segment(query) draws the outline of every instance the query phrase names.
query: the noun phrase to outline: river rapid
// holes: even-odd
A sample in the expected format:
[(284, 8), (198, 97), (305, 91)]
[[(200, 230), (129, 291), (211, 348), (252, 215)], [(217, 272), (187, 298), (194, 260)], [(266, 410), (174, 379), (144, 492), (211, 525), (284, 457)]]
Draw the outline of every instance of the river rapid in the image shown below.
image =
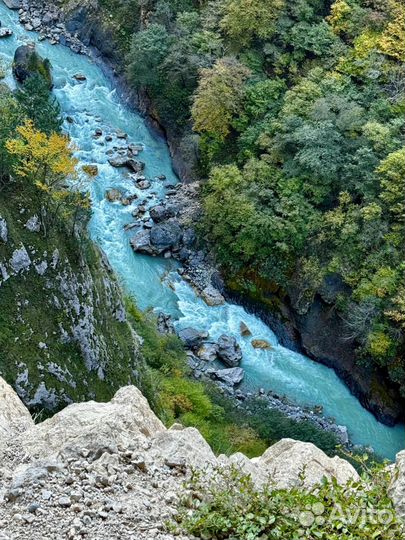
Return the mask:
[[(405, 426), (388, 427), (378, 422), (373, 415), (364, 408), (332, 370), (280, 345), (274, 333), (259, 319), (240, 306), (228, 303), (218, 307), (209, 307), (177, 273), (177, 263), (170, 259), (156, 258), (135, 254), (129, 244), (133, 231), (124, 232), (124, 226), (133, 221), (132, 212), (143, 201), (151, 207), (165, 196), (165, 185), (179, 181), (173, 172), (168, 148), (164, 140), (149, 131), (142, 117), (128, 109), (120, 99), (110, 80), (90, 58), (75, 54), (67, 48), (60, 45), (53, 46), (44, 41), (37, 44), (37, 51), (52, 62), (55, 87), (54, 91), (65, 117), (70, 116), (74, 123), (65, 122), (64, 129), (68, 132), (78, 148), (77, 156), (83, 164), (97, 164), (99, 173), (93, 181), (83, 178), (91, 194), (93, 214), (89, 226), (90, 235), (103, 249), (119, 278), (126, 293), (134, 297), (139, 307), (144, 310), (150, 308), (170, 314), (174, 317), (178, 328), (190, 326), (207, 331), (214, 340), (224, 333), (235, 336), (243, 351), (242, 366), (246, 373), (243, 389), (256, 390), (260, 387), (284, 395), (301, 406), (322, 405), (325, 416), (333, 417), (338, 424), (347, 426), (352, 443), (373, 447), (377, 453), (392, 460), (396, 453), (405, 447)], [(153, 182), (148, 190), (140, 191), (125, 173), (108, 165), (107, 149), (121, 145), (115, 135), (117, 128), (126, 131), (129, 142), (142, 144), (144, 149), (139, 158), (146, 163), (145, 176)], [(18, 45), (39, 39), (36, 33), (27, 31), (19, 24), (17, 15), (0, 3), (0, 18), (2, 26), (11, 28), (14, 33), (12, 37), (0, 40), (0, 61), (6, 62), (10, 68), (14, 52)], [(136, 194), (140, 197), (128, 206), (105, 200), (105, 191), (114, 187), (128, 194)], [(272, 350), (256, 350), (250, 344), (252, 338), (265, 339), (271, 343)], [(245, 322), (253, 334), (251, 338), (240, 337), (239, 327), (241, 321)], [(86, 81), (78, 82), (72, 76), (80, 72), (86, 75)], [(13, 87), (14, 83), (9, 68), (5, 81)], [(101, 129), (104, 134), (98, 138), (92, 138), (96, 129)], [(168, 178), (165, 182), (154, 178), (163, 174)], [(106, 143), (104, 135), (111, 135), (113, 140)]]

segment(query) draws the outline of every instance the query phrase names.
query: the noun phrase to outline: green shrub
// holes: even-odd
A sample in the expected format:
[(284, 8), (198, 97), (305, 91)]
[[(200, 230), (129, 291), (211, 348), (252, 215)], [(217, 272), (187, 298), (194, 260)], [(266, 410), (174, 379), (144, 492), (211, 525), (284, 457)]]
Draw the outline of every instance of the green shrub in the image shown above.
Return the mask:
[(205, 540), (213, 539), (220, 540), (277, 540), (399, 540), (405, 538), (403, 525), (396, 516), (392, 502), (387, 494), (391, 475), (381, 467), (363, 476), (362, 480), (349, 482), (346, 486), (339, 486), (335, 480), (326, 480), (310, 489), (299, 487), (288, 490), (274, 489), (270, 484), (259, 490), (255, 487), (250, 477), (242, 475), (237, 469), (218, 470), (208, 484), (204, 476), (196, 473), (186, 486), (187, 496), (180, 503), (175, 523), (170, 524), (171, 529), (192, 535)]

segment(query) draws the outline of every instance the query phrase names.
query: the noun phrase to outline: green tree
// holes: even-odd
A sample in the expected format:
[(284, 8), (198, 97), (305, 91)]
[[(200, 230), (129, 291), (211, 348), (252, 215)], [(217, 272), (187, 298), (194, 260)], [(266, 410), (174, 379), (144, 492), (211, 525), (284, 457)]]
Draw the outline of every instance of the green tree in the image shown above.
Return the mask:
[(160, 24), (154, 23), (144, 30), (134, 34), (132, 41), (131, 48), (127, 58), (128, 65), (127, 72), (130, 80), (134, 86), (138, 88), (142, 86), (153, 87), (157, 87), (160, 81), (160, 74), (159, 69), (160, 65), (166, 56), (169, 50), (171, 39), (165, 27)]
[(20, 114), (17, 103), (14, 97), (7, 87), (0, 86), (0, 114), (1, 118), (0, 127), (0, 184), (7, 180), (9, 175), (12, 171), (12, 165), (13, 161), (6, 147), (6, 142), (14, 133), (20, 119)]
[(53, 132), (61, 132), (62, 121), (59, 103), (50, 93), (48, 84), (41, 76), (36, 75), (28, 78), (20, 88), (16, 91), (16, 98), (20, 107), (21, 113), (24, 117), (33, 121), (35, 128), (49, 135)]
[(194, 122), (194, 130), (208, 135), (222, 142), (230, 132), (233, 121), (236, 117), (242, 104), (244, 93), (244, 83), (250, 73), (248, 69), (234, 58), (230, 57), (216, 61), (212, 68), (201, 69), (199, 85), (195, 94), (192, 109), (192, 115)]
[(243, 45), (247, 44), (255, 37), (262, 39), (268, 39), (274, 32), (275, 28), (275, 24), (285, 5), (284, 0), (226, 0), (224, 7), (224, 15), (221, 24), (224, 31), (234, 40)]

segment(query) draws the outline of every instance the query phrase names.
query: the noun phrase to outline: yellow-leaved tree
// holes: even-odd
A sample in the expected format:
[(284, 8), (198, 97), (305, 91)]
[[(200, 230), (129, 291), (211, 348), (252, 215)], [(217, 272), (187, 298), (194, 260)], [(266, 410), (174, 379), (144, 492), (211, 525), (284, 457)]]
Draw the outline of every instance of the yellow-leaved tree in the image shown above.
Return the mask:
[(401, 0), (388, 0), (388, 11), (390, 18), (388, 23), (380, 38), (379, 45), (382, 52), (398, 61), (403, 62), (405, 61), (405, 3)]
[(58, 214), (65, 218), (73, 216), (73, 230), (78, 214), (82, 210), (88, 211), (90, 204), (89, 197), (74, 189), (68, 184), (77, 177), (76, 168), (78, 161), (73, 155), (74, 147), (67, 136), (54, 132), (48, 135), (35, 128), (32, 120), (27, 120), (16, 129), (17, 137), (6, 141), (7, 152), (15, 159), (13, 168), (17, 176), (22, 179), (26, 179), (38, 188), (40, 194), (41, 214), (42, 227), (45, 235)]
[(250, 70), (233, 57), (218, 59), (211, 68), (205, 68), (201, 70), (199, 83), (192, 108), (193, 127), (195, 131), (206, 134), (216, 140), (223, 141), (229, 133), (234, 119), (240, 109), (244, 93), (244, 83), (250, 74)]

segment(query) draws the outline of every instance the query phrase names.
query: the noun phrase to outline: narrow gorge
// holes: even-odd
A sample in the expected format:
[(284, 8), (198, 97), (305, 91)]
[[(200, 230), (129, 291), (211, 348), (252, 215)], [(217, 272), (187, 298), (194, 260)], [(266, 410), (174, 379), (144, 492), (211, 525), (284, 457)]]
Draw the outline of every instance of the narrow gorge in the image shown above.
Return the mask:
[[(13, 30), (14, 36), (2, 42), (2, 51), (10, 62), (18, 43), (36, 42), (39, 53), (51, 61), (54, 80), (54, 93), (61, 105), (65, 119), (64, 128), (78, 147), (76, 154), (83, 165), (97, 166), (97, 173), (93, 180), (82, 179), (91, 193), (92, 215), (89, 226), (90, 234), (106, 255), (112, 267), (119, 277), (126, 293), (133, 296), (141, 309), (152, 308), (173, 317), (177, 329), (191, 327), (208, 332), (210, 340), (217, 340), (222, 334), (234, 336), (240, 345), (243, 356), (241, 367), (246, 371), (242, 389), (253, 393), (260, 389), (284, 396), (301, 407), (320, 407), (324, 416), (334, 418), (338, 425), (346, 426), (352, 443), (371, 447), (379, 454), (391, 458), (403, 447), (404, 430), (402, 426), (386, 427), (365, 410), (331, 369), (315, 363), (304, 356), (281, 345), (276, 336), (263, 322), (240, 306), (228, 303), (210, 308), (179, 275), (177, 262), (172, 259), (154, 258), (133, 253), (130, 242), (135, 231), (129, 226), (140, 206), (147, 210), (169, 197), (178, 181), (173, 172), (169, 151), (163, 139), (149, 131), (142, 117), (126, 108), (114, 89), (111, 81), (98, 65), (85, 56), (78, 55), (65, 47), (38, 40), (38, 34), (26, 31), (18, 22), (17, 13), (8, 11), (3, 5), (1, 13), (2, 24)], [(128, 143), (139, 145), (139, 158), (146, 164), (142, 175), (151, 181), (143, 186), (134, 183), (131, 177), (120, 168), (111, 167), (111, 154)], [(106, 193), (115, 190), (130, 203), (111, 202), (106, 199)], [(270, 344), (271, 349), (253, 349), (251, 339), (264, 340)], [(248, 327), (252, 335), (249, 339), (241, 337), (239, 327), (242, 322)], [(28, 377), (21, 368), (14, 376), (14, 384)], [(11, 74), (4, 80), (14, 86)], [(46, 335), (40, 342), (46, 343)], [(119, 303), (119, 293), (111, 293), (116, 295)], [(46, 378), (53, 376), (48, 371)]]

